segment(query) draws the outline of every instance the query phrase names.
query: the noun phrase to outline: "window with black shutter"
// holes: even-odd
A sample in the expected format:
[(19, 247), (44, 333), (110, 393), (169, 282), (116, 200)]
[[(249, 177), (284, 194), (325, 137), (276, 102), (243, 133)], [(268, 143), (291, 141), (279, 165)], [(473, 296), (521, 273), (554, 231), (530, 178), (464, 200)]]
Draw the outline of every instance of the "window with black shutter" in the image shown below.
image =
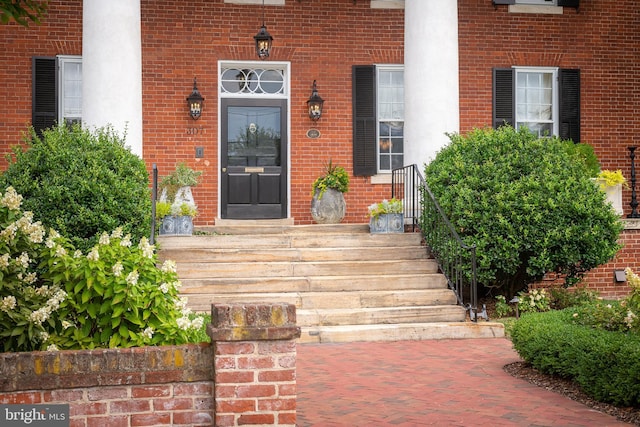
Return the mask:
[(353, 172), (355, 176), (371, 176), (377, 174), (376, 125), (376, 89), (375, 66), (371, 65), (353, 66), (352, 71), (353, 98), (352, 96), (353, 122)]
[(43, 130), (55, 125), (58, 116), (57, 105), (57, 66), (55, 58), (43, 57), (34, 57), (32, 60), (32, 126), (39, 135)]
[[(554, 98), (549, 95), (546, 101), (544, 91), (551, 92), (550, 85), (546, 87), (542, 84), (538, 87), (533, 83), (526, 87), (518, 86), (525, 82), (530, 82), (538, 72), (542, 75), (551, 73), (550, 69), (542, 67), (538, 69), (534, 68), (519, 69), (511, 68), (497, 68), (493, 70), (493, 111), (492, 124), (495, 129), (505, 124), (516, 127), (527, 126), (533, 131), (541, 135), (550, 134), (556, 134), (563, 139), (570, 139), (574, 142), (580, 142), (580, 71), (576, 69), (553, 69), (554, 76), (557, 70), (557, 79), (552, 79), (554, 85), (558, 86), (552, 90), (558, 96)], [(520, 94), (517, 100), (516, 93)]]

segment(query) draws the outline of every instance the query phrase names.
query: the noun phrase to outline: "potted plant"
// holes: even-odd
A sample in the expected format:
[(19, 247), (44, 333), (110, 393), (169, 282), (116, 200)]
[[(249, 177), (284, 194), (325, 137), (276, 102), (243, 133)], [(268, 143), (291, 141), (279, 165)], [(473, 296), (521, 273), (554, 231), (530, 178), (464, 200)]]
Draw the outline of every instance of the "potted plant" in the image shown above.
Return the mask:
[(191, 188), (199, 183), (202, 172), (193, 170), (184, 163), (179, 163), (174, 171), (162, 179), (160, 183), (161, 194), (160, 199), (156, 204), (156, 217), (161, 223), (159, 229), (160, 235), (191, 235), (193, 232), (193, 219), (197, 214), (197, 207), (192, 195)]
[(370, 220), (369, 225), (371, 233), (400, 233), (404, 232), (403, 202), (400, 200), (393, 198), (389, 200), (383, 200), (368, 207), (368, 213)]
[(607, 200), (611, 203), (613, 208), (619, 215), (623, 215), (622, 200), (622, 187), (627, 185), (625, 178), (620, 170), (613, 171), (609, 170), (601, 170), (595, 179), (595, 181), (605, 193), (607, 196)]
[(311, 213), (314, 221), (321, 224), (334, 223), (338, 223), (344, 218), (346, 211), (346, 203), (343, 194), (349, 190), (349, 178), (348, 174), (344, 168), (333, 164), (331, 159), (328, 163), (325, 167), (324, 174), (319, 177), (313, 182), (312, 189), (312, 194)]

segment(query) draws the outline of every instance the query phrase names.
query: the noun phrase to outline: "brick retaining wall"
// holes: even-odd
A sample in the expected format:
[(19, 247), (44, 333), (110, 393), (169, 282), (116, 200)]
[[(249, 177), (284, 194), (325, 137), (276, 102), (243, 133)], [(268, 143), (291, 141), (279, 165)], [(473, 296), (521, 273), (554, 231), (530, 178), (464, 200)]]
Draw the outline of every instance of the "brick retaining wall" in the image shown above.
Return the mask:
[(69, 404), (70, 425), (74, 427), (116, 427), (172, 425), (193, 426), (226, 426), (258, 424), (295, 426), (296, 412), (296, 347), (295, 340), (301, 333), (296, 325), (295, 306), (288, 304), (226, 304), (212, 306), (212, 324), (208, 326), (213, 344), (48, 352), (0, 353), (0, 404)]

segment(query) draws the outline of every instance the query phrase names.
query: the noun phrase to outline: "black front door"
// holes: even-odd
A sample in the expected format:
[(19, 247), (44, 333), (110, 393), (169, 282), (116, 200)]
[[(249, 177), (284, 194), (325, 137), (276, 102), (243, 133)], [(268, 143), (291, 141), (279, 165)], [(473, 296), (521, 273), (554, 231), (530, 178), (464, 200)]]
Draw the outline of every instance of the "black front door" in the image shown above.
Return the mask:
[(221, 218), (226, 219), (271, 219), (287, 217), (287, 121), (286, 100), (222, 99), (221, 133)]

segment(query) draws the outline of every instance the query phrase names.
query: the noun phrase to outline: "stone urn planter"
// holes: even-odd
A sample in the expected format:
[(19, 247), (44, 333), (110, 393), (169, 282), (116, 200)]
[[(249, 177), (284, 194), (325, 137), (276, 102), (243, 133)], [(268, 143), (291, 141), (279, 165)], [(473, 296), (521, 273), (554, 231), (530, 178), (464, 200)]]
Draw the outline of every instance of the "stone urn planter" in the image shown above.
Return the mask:
[(404, 218), (402, 213), (390, 213), (388, 214), (381, 214), (375, 217), (371, 217), (369, 225), (370, 232), (374, 234), (379, 233), (404, 233)]
[(311, 214), (314, 221), (319, 224), (336, 224), (341, 222), (345, 215), (346, 211), (346, 204), (343, 193), (334, 189), (329, 188), (324, 191), (320, 197), (320, 190), (315, 190), (311, 203)]

